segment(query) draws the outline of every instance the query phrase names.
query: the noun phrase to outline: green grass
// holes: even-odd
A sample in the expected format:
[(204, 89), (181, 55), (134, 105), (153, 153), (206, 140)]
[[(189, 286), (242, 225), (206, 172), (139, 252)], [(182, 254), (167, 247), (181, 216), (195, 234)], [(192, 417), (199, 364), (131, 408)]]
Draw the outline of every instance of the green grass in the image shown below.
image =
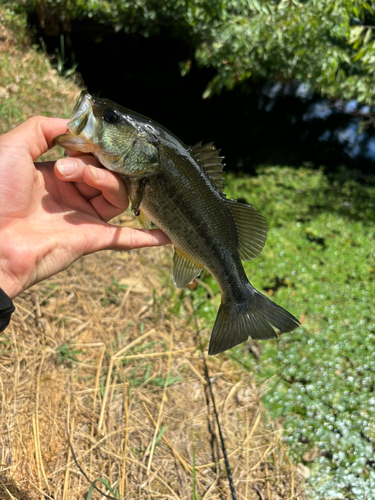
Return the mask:
[(84, 351), (79, 349), (75, 349), (73, 345), (66, 343), (56, 349), (56, 363), (59, 364), (65, 364), (70, 367), (71, 367), (72, 363), (74, 362), (78, 362), (78, 360), (76, 356), (79, 354), (84, 354)]
[(88, 493), (86, 497), (86, 500), (91, 500), (93, 494), (95, 490), (94, 485), (99, 482), (103, 484), (113, 497), (117, 499), (120, 499), (120, 495), (118, 489), (116, 488), (115, 490), (112, 488), (107, 480), (100, 478), (96, 480), (92, 483), (91, 484)]
[[(265, 249), (255, 261), (245, 263), (247, 274), (253, 285), (299, 318), (303, 324), (297, 331), (282, 335), (279, 340), (260, 342), (264, 347), (259, 363), (244, 344), (229, 351), (227, 355), (255, 374), (260, 382), (268, 381), (269, 390), (263, 400), (273, 416), (284, 419), (285, 439), (295, 460), (302, 461), (303, 453), (318, 445), (322, 455), (312, 464), (311, 493), (313, 498), (375, 498), (375, 457), (373, 440), (375, 436), (375, 321), (374, 317), (375, 273), (375, 185), (370, 183), (359, 182), (347, 171), (330, 177), (320, 170), (273, 167), (260, 169), (256, 178), (228, 176), (226, 191), (229, 197), (246, 200), (265, 216), (269, 225), (269, 234)], [(205, 290), (197, 289), (196, 300), (199, 305), (200, 316), (212, 324), (218, 299), (209, 300)], [(216, 294), (219, 290), (215, 282), (208, 274), (204, 280)]]
[[(62, 83), (58, 78), (56, 71), (52, 69), (47, 57), (33, 50), (26, 53), (21, 50), (9, 53), (0, 51), (0, 68), (1, 86), (4, 90), (0, 100), (0, 134), (5, 132), (28, 117), (42, 113), (47, 116), (68, 117), (70, 110), (67, 101), (72, 104), (78, 89), (73, 82)], [(20, 106), (21, 98), (24, 105)]]

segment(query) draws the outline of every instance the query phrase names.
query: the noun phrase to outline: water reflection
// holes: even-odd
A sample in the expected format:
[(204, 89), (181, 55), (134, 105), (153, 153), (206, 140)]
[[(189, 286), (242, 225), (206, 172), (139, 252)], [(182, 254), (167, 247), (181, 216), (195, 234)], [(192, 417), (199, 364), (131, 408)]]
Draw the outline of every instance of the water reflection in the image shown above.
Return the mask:
[[(295, 82), (284, 84), (278, 82), (266, 84), (262, 92), (268, 99), (259, 98), (259, 109), (269, 113), (275, 110), (280, 100), (293, 97), (308, 104), (307, 108), (302, 115), (302, 121), (310, 125), (326, 128), (317, 137), (318, 142), (330, 145), (338, 145), (343, 146), (342, 152), (351, 159), (375, 161), (375, 129), (372, 124), (364, 128), (363, 121), (367, 119), (371, 111), (370, 106), (358, 103), (355, 99), (348, 101), (338, 100), (334, 101), (327, 99), (320, 98), (314, 100), (314, 94), (308, 84)], [(307, 140), (310, 136), (308, 127), (301, 135), (302, 140)], [(297, 117), (293, 117), (288, 121), (292, 125), (297, 122)]]

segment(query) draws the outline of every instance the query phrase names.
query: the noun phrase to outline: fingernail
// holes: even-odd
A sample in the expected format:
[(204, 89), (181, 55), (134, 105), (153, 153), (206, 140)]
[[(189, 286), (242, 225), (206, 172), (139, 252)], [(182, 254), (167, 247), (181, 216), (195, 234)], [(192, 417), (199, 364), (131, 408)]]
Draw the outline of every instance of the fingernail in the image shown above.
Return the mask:
[(56, 166), (57, 168), (63, 175), (68, 176), (73, 174), (77, 168), (77, 164), (74, 160), (68, 159), (62, 159), (57, 161)]
[(89, 166), (92, 173), (98, 181), (99, 180), (103, 180), (105, 176), (104, 170), (100, 168), (96, 168), (90, 165), (91, 166)]

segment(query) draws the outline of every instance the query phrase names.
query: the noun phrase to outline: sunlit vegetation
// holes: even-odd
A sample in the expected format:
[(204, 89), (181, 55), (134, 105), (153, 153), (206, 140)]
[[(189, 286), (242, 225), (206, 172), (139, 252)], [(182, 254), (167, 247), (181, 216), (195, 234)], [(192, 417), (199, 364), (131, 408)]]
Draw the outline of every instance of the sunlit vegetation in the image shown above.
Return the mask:
[[(71, 21), (90, 18), (116, 31), (138, 32), (150, 36), (167, 28), (175, 36), (188, 41), (194, 49), (194, 57), (199, 66), (213, 67), (218, 72), (206, 89), (204, 96), (208, 96), (225, 88), (229, 89), (246, 80), (255, 81), (260, 78), (274, 78), (284, 81), (296, 79), (307, 84), (312, 88), (332, 97), (353, 98), (369, 103), (374, 103), (373, 90), (375, 82), (374, 63), (374, 16), (373, 3), (368, 0), (316, 0), (312, 1), (276, 0), (228, 0), (221, 2), (214, 0), (169, 0), (161, 2), (154, 0), (133, 0), (124, 2), (117, 0), (98, 1), (88, 0), (62, 2), (58, 0), (9, 0), (10, 9), (25, 13), (38, 13), (41, 24), (51, 27), (61, 25), (68, 31)], [(181, 60), (182, 75), (190, 70), (191, 60)]]
[[(303, 461), (315, 447), (319, 447), (319, 458), (313, 459), (311, 487), (317, 496), (341, 498), (372, 498), (375, 478), (374, 468), (375, 410), (375, 323), (372, 306), (375, 288), (375, 186), (344, 170), (336, 176), (328, 176), (323, 170), (295, 169), (284, 167), (259, 168), (257, 178), (229, 176), (227, 190), (230, 197), (245, 199), (264, 214), (269, 224), (269, 236), (264, 250), (258, 259), (245, 265), (249, 278), (255, 286), (298, 317), (303, 325), (298, 330), (282, 336), (279, 341), (255, 342), (255, 353), (262, 352), (259, 360), (245, 344), (236, 348), (226, 355), (254, 373), (260, 382), (267, 382), (268, 390), (264, 400), (274, 417), (284, 419), (285, 438), (295, 459)], [(201, 290), (200, 313), (211, 324), (215, 316), (215, 300), (207, 300)], [(205, 282), (215, 294), (219, 291), (213, 279), (206, 274)]]

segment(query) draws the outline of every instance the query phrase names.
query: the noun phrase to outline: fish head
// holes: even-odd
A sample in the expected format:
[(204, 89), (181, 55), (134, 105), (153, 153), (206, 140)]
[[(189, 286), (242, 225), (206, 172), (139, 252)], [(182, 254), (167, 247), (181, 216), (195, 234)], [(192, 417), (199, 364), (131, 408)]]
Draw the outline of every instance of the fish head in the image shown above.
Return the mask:
[(59, 136), (54, 139), (54, 143), (68, 150), (85, 153), (92, 153), (106, 168), (116, 171), (122, 171), (124, 158), (137, 138), (146, 134), (136, 119), (133, 118), (130, 112), (108, 99), (93, 98), (88, 92), (82, 91), (74, 108), (67, 125), (68, 133)]

